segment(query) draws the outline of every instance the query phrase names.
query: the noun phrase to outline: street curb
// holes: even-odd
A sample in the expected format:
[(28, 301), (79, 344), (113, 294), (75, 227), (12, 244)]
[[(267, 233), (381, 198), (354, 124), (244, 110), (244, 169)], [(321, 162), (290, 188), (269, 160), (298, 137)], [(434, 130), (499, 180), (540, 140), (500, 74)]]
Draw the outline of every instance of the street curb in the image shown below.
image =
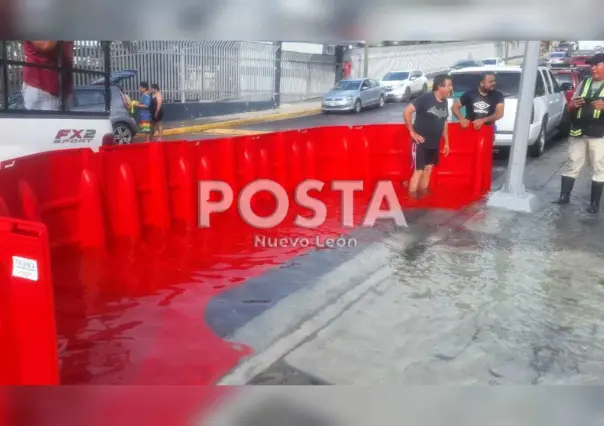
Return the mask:
[[(240, 361), (234, 368), (218, 380), (214, 385), (223, 386), (236, 386), (245, 385), (269, 368), (276, 362), (283, 359), (342, 314), (348, 308), (358, 302), (361, 298), (381, 284), (395, 272), (394, 268), (387, 266), (383, 266), (370, 272), (368, 277), (361, 282), (348, 289), (329, 305), (325, 306), (314, 312), (312, 316), (301, 322), (289, 333), (278, 338), (262, 351), (253, 354), (249, 357)], [(473, 218), (478, 212), (480, 208), (475, 202), (457, 211), (440, 223), (436, 225), (433, 231), (416, 237), (404, 242), (403, 252), (409, 252), (425, 244), (433, 244), (435, 240), (442, 239), (459, 227), (460, 223), (465, 223)], [(392, 234), (383, 240), (373, 244), (377, 247), (392, 240)]]
[(165, 129), (163, 133), (165, 135), (174, 135), (195, 132), (199, 132), (213, 129), (233, 127), (243, 125), (257, 124), (262, 123), (307, 116), (319, 114), (322, 110), (319, 108), (314, 108), (312, 109), (300, 110), (295, 112), (285, 113), (278, 113), (266, 115), (258, 117), (237, 119), (228, 120), (204, 124)]

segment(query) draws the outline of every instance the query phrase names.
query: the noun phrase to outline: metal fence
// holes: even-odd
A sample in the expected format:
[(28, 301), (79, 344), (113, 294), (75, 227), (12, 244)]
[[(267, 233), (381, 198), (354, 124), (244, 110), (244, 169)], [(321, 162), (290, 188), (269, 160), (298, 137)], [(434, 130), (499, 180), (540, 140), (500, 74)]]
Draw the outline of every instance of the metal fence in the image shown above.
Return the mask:
[[(158, 83), (167, 102), (198, 102), (272, 100), (275, 95), (275, 79), (279, 59), (278, 45), (270, 42), (218, 41), (116, 41), (111, 44), (111, 66), (113, 71), (126, 70), (137, 70), (137, 77), (123, 82), (122, 87), (129, 96), (136, 97), (139, 82)], [(422, 68), (428, 75), (445, 70), (458, 60), (468, 58), (481, 59), (487, 57), (517, 57), (524, 52), (524, 42), (451, 42), (369, 48), (369, 77), (380, 78), (391, 69)], [(281, 102), (295, 102), (321, 97), (333, 86), (336, 71), (335, 56), (281, 51), (281, 67), (280, 94)], [(99, 41), (75, 41), (74, 65), (79, 68), (102, 71), (104, 59)], [(363, 75), (365, 57), (363, 48), (354, 48), (346, 54), (352, 65), (352, 77), (359, 77)], [(9, 94), (13, 94), (20, 90), (22, 84), (21, 75), (22, 71), (16, 67), (9, 67)], [(9, 42), (9, 54), (12, 59), (23, 60), (22, 42)], [(99, 76), (83, 74), (75, 74), (76, 85), (86, 85)]]
[[(274, 95), (278, 45), (273, 43), (230, 41), (137, 41), (128, 43), (113, 42), (111, 63), (114, 70), (132, 69), (138, 71), (138, 78), (124, 83), (124, 90), (131, 95), (135, 94), (138, 81), (146, 81), (159, 84), (166, 101), (173, 102), (221, 101), (236, 100), (271, 100)], [(314, 55), (284, 51), (281, 57), (281, 101), (286, 102), (299, 101), (323, 95), (333, 84), (335, 73), (335, 57), (328, 55)]]
[[(508, 58), (521, 56), (524, 52), (526, 42), (451, 42), (447, 43), (422, 44), (407, 46), (375, 47), (369, 49), (368, 62), (368, 77), (380, 79), (390, 70), (416, 68), (422, 69), (427, 74), (433, 74), (447, 70), (457, 61), (463, 59), (474, 59), (478, 60), (490, 57)], [(352, 77), (362, 77), (364, 72), (365, 53), (363, 48), (354, 48), (348, 52), (352, 67)]]
[[(274, 43), (233, 41), (137, 41), (123, 42), (117, 41), (111, 43), (111, 71), (130, 70), (138, 71), (136, 78), (123, 81), (120, 85), (129, 96), (136, 97), (139, 83), (143, 81), (159, 84), (166, 102), (195, 102), (273, 100), (274, 95), (278, 45)], [(321, 96), (333, 86), (335, 75), (335, 55), (316, 55), (297, 52), (283, 51), (281, 55), (281, 66), (280, 97), (282, 102), (300, 101)], [(103, 55), (98, 41), (75, 41), (74, 67), (99, 71), (103, 70)], [(12, 95), (22, 87), (21, 69), (11, 69), (9, 91)], [(24, 61), (21, 41), (9, 42), (11, 58)], [(75, 85), (86, 85), (99, 76), (75, 74)]]

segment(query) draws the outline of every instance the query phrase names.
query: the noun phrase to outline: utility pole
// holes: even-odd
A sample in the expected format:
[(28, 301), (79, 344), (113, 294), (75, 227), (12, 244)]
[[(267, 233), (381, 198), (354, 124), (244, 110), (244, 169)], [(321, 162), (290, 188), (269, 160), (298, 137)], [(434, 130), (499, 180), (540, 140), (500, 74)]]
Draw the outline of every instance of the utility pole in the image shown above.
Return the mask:
[(533, 212), (537, 206), (536, 196), (526, 191), (523, 181), (527, 155), (528, 141), (536, 83), (540, 50), (540, 41), (528, 41), (523, 59), (519, 98), (515, 119), (513, 142), (511, 149), (504, 187), (489, 198), (488, 206), (500, 207), (515, 211), (528, 212)]
[(279, 41), (273, 43), (276, 47), (274, 66), (275, 72), (273, 92), (274, 93), (273, 98), (274, 103), (273, 108), (276, 109), (280, 107), (281, 103), (281, 87), (282, 65), (283, 42)]
[(369, 45), (367, 41), (365, 41), (364, 44), (364, 70), (363, 75), (366, 79), (368, 77), (369, 61)]

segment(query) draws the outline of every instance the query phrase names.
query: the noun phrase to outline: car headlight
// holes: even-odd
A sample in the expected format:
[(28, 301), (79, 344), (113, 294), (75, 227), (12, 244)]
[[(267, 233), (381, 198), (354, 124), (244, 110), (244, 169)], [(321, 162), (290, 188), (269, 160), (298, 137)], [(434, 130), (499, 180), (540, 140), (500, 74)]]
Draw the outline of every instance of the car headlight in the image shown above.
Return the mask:
[(346, 101), (352, 101), (353, 97), (354, 96), (348, 95), (350, 96), (347, 96), (343, 99)]

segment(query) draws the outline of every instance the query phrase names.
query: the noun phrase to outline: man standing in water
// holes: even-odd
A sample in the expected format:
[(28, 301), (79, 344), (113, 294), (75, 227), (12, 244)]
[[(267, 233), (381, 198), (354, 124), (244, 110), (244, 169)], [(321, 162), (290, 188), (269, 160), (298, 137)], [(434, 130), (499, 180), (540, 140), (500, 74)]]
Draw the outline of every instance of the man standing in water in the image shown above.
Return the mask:
[[(447, 98), (451, 96), (453, 90), (451, 77), (447, 75), (439, 75), (434, 78), (432, 92), (423, 94), (405, 108), (403, 114), (404, 120), (409, 131), (413, 143), (412, 150), (414, 170), (409, 185), (409, 193), (412, 198), (418, 198), (418, 196), (425, 196), (428, 192), (431, 174), (433, 167), (438, 164), (439, 153), (441, 146), (441, 139), (444, 139), (443, 155), (448, 156), (450, 149), (447, 129), (448, 107)], [(415, 112), (415, 120), (412, 119)]]
[[(452, 113), (459, 121), (462, 128), (468, 128), (471, 122), (473, 126), (478, 131), (483, 125), (493, 124), (504, 116), (504, 95), (496, 89), (496, 78), (494, 72), (486, 72), (481, 75), (480, 83), (477, 88), (464, 92), (460, 99), (456, 101), (452, 107)], [(464, 117), (461, 112), (462, 106), (466, 108), (466, 116)]]

